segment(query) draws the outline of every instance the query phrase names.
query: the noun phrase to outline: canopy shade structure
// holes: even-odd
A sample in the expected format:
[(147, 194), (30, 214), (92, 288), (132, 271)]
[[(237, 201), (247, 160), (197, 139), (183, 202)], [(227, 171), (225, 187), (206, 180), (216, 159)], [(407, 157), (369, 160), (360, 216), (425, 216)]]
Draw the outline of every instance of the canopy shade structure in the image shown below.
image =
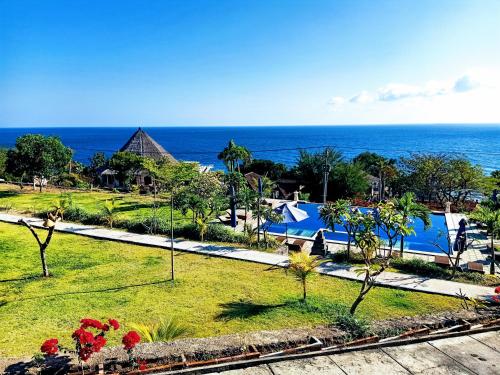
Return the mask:
[(278, 214), (282, 216), (283, 220), (281, 222), (285, 224), (285, 228), (286, 243), (288, 243), (288, 223), (293, 223), (302, 221), (308, 218), (309, 216), (306, 211), (300, 209), (296, 207), (291, 203), (284, 203), (276, 208), (274, 211)]

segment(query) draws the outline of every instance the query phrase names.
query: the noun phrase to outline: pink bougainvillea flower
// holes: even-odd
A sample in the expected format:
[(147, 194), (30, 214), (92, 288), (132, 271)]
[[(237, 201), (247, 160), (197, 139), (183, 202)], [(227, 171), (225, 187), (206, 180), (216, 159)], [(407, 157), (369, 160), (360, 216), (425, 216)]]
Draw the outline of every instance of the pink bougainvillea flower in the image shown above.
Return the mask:
[(496, 287), (494, 291), (496, 294), (500, 294), (500, 286)]

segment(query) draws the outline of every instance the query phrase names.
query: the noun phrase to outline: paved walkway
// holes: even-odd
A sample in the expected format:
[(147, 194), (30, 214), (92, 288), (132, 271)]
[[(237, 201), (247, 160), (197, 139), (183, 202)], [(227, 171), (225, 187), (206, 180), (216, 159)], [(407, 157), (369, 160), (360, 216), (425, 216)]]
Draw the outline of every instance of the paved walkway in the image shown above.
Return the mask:
[(361, 351), (356, 351), (340, 354), (319, 356), (310, 358), (278, 362), (242, 369), (219, 372), (223, 375), (352, 375), (363, 375), (378, 374), (391, 375), (395, 374), (408, 375), (424, 375), (455, 374), (488, 375), (500, 374), (500, 331), (496, 331), (430, 341), (414, 344)]
[[(396, 287), (402, 289), (452, 296), (456, 296), (460, 291), (469, 297), (477, 297), (490, 294), (494, 288), (460, 283), (444, 280), (434, 279), (399, 273), (385, 272), (377, 278), (377, 285)], [(279, 267), (284, 267), (287, 263), (288, 257), (283, 255), (268, 253), (260, 251), (208, 244), (185, 240), (174, 240), (174, 250), (248, 261)], [(55, 225), (57, 231), (101, 239), (124, 242), (134, 244), (170, 249), (170, 240), (166, 237), (150, 235), (144, 235), (68, 222), (59, 222)], [(353, 267), (327, 262), (318, 268), (319, 273), (331, 276), (354, 280), (362, 280), (362, 276), (356, 275)], [(36, 227), (42, 227), (43, 219), (21, 217), (23, 216), (0, 213), (0, 221), (11, 223), (16, 223), (23, 218)]]

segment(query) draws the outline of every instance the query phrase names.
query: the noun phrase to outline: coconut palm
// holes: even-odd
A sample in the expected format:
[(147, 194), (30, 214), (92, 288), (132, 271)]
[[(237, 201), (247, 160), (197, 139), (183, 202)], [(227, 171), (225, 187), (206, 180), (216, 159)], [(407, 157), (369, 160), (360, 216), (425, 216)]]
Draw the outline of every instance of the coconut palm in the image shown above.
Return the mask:
[(306, 301), (307, 295), (307, 288), (306, 286), (307, 280), (315, 274), (315, 268), (319, 266), (322, 262), (319, 258), (315, 256), (311, 256), (307, 253), (303, 251), (300, 252), (292, 253), (289, 258), (289, 263), (287, 269), (289, 271), (293, 274), (298, 281), (302, 283), (303, 291), (303, 301)]
[[(424, 229), (428, 229), (432, 224), (430, 217), (431, 211), (425, 206), (416, 202), (416, 195), (412, 192), (406, 192), (402, 197), (398, 199), (394, 199), (394, 203), (396, 211), (401, 215), (405, 223), (409, 223), (412, 218), (416, 218), (422, 221), (424, 225)], [(404, 236), (402, 233), (400, 236), (400, 254), (403, 258), (404, 244)]]
[(228, 145), (223, 151), (218, 154), (218, 159), (223, 161), (225, 165), (229, 172), (234, 172), (236, 168), (240, 171), (239, 161), (247, 162), (251, 160), (251, 153), (246, 147), (237, 145), (235, 144), (234, 140), (230, 140)]
[(487, 206), (483, 205), (479, 205), (473, 212), (469, 214), (470, 220), (483, 224), (486, 228), (490, 236), (491, 258), (490, 270), (490, 274), (495, 275), (495, 261), (494, 238), (500, 235), (500, 209), (495, 210)]

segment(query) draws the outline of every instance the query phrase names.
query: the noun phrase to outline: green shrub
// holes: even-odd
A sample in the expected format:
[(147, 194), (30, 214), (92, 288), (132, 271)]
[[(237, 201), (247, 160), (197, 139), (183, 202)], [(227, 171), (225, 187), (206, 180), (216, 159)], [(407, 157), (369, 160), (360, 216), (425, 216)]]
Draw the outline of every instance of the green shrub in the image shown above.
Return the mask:
[(414, 259), (395, 258), (391, 262), (392, 267), (401, 271), (416, 274), (421, 276), (446, 278), (450, 275), (448, 271), (444, 269), (432, 262), (425, 261), (421, 259), (412, 258)]
[(361, 318), (355, 316), (350, 313), (349, 309), (345, 306), (340, 306), (332, 320), (332, 324), (341, 329), (347, 332), (350, 338), (355, 339), (369, 335), (370, 327), (367, 321)]
[(347, 254), (347, 250), (342, 250), (337, 252), (330, 255), (332, 262), (337, 263), (344, 263), (348, 262), (353, 263), (363, 263), (363, 258), (361, 254), (357, 253), (351, 252), (350, 256), (350, 260), (348, 260)]
[(171, 341), (188, 333), (188, 329), (184, 326), (180, 324), (177, 320), (170, 319), (168, 320), (162, 320), (157, 323), (153, 324), (130, 324), (131, 328), (132, 328), (138, 332), (143, 340), (147, 342), (166, 342)]

